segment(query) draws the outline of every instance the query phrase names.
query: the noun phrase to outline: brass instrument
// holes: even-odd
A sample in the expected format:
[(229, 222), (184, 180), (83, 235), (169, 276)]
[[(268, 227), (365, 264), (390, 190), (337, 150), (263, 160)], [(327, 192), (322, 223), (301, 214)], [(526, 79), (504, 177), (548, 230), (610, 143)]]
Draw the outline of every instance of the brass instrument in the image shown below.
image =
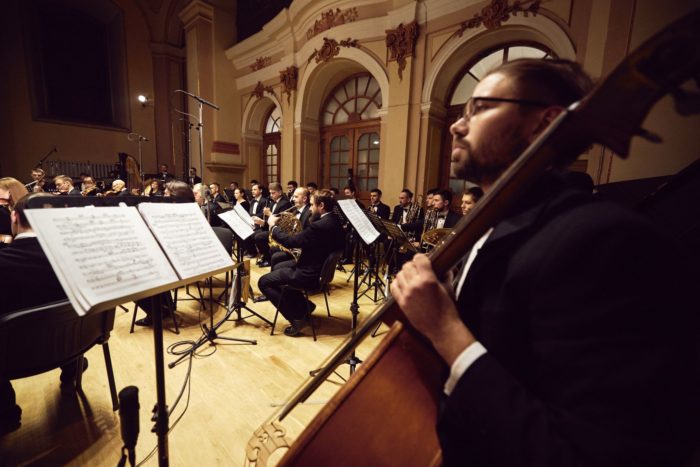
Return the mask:
[[(275, 215), (279, 217), (275, 225), (282, 229), (286, 233), (290, 235), (297, 235), (302, 229), (301, 221), (295, 215), (299, 212), (295, 205), (282, 212)], [(299, 249), (290, 249), (280, 244), (273, 239), (272, 232), (272, 228), (269, 234), (268, 243), (270, 248), (275, 247), (293, 256), (296, 262), (301, 252)]]
[(421, 210), (422, 200), (422, 195), (418, 195), (416, 201), (411, 203), (408, 210), (406, 217), (406, 221), (403, 223), (409, 223), (414, 222), (418, 219)]
[(439, 216), (438, 211), (431, 209), (426, 215), (424, 224), (423, 233), (421, 237), (421, 247), (427, 252), (445, 240), (447, 236), (454, 229), (448, 228), (437, 228)]

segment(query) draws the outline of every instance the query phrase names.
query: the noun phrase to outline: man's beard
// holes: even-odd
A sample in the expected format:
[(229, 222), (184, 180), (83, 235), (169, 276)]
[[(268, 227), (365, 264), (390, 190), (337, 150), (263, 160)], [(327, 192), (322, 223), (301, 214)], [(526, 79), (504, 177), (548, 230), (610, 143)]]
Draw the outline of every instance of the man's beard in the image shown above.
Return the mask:
[(310, 219), (312, 222), (317, 220), (321, 217), (321, 213), (319, 212), (314, 212), (316, 213), (312, 213), (311, 219)]
[(514, 136), (518, 130), (514, 129), (511, 134), (505, 135), (497, 140), (484, 144), (480, 150), (475, 151), (467, 141), (462, 142), (466, 156), (461, 156), (460, 160), (451, 162), (451, 170), (454, 177), (481, 185), (491, 185), (530, 144), (523, 138)]

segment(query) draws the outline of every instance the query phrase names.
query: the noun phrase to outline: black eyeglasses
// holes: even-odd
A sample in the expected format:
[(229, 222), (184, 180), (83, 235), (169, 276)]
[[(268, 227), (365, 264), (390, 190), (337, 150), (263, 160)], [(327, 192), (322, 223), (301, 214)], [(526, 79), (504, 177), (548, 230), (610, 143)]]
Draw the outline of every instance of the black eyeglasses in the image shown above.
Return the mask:
[(549, 104), (543, 102), (531, 100), (506, 98), (488, 97), (470, 97), (465, 106), (465, 111), (462, 117), (468, 121), (474, 116), (478, 114), (483, 110), (490, 108), (480, 104), (487, 102), (504, 103), (512, 103), (522, 105), (540, 107), (548, 107)]

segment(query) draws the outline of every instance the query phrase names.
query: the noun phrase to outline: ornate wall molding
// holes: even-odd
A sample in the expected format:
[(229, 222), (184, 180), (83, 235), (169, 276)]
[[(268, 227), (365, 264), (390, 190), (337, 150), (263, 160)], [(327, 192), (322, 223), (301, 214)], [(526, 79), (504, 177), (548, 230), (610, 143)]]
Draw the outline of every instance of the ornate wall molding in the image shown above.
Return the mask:
[(298, 68), (295, 66), (291, 66), (279, 72), (280, 76), (280, 81), (283, 87), (283, 94), (287, 94), (288, 105), (290, 102), (291, 93), (297, 89), (298, 73)]
[(308, 57), (307, 63), (310, 63), (313, 58), (317, 62), (315, 63), (326, 62), (339, 54), (340, 47), (346, 47), (359, 48), (359, 41), (356, 39), (348, 39), (338, 42), (334, 39), (329, 39), (325, 37), (323, 39), (324, 42), (320, 50), (314, 48), (314, 52)]
[(254, 64), (250, 65), (250, 67), (252, 71), (256, 71), (266, 67), (270, 65), (272, 61), (271, 57), (267, 56), (261, 56), (256, 59)]
[(334, 27), (343, 24), (353, 22), (357, 19), (358, 15), (357, 9), (353, 7), (342, 12), (338, 7), (335, 11), (331, 9), (324, 13), (321, 13), (321, 18), (315, 21), (314, 26), (308, 29), (306, 34), (307, 40), (312, 38), (317, 35)]
[(263, 85), (261, 81), (258, 81), (258, 82), (252, 93), (252, 95), (256, 97), (258, 99), (260, 99), (264, 97), (264, 93), (266, 92), (270, 94), (275, 95), (274, 91), (272, 86), (267, 86)]
[(415, 46), (419, 31), (418, 23), (414, 21), (404, 26), (401, 22), (396, 29), (386, 30), (386, 43), (388, 55), (387, 62), (396, 61), (399, 67), (398, 72), (400, 80), (402, 78), (402, 73), (406, 66), (406, 58), (410, 56), (415, 56)]
[(517, 16), (518, 13), (522, 13), (525, 18), (531, 14), (536, 17), (542, 0), (516, 0), (513, 5), (509, 5), (508, 0), (492, 0), (491, 3), (482, 9), (480, 14), (475, 14), (473, 18), (461, 24), (459, 29), (450, 38), (457, 36), (461, 37), (466, 30), (480, 27), (482, 24), (487, 29), (495, 29), (499, 27), (513, 16)]

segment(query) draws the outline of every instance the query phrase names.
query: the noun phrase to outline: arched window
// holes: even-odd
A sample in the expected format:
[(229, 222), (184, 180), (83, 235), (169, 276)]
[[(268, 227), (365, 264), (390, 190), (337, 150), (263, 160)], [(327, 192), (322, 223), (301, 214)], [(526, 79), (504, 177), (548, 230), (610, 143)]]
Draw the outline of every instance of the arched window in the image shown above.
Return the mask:
[[(447, 124), (444, 154), (451, 154), (451, 136), (449, 132), (449, 126), (459, 118), (468, 99), (472, 94), (476, 86), (489, 71), (499, 65), (508, 61), (520, 58), (546, 58), (554, 56), (553, 52), (544, 46), (532, 43), (524, 44), (510, 45), (488, 50), (476, 57), (465, 66), (463, 73), (457, 76), (454, 82), (453, 89), (450, 95), (447, 116)], [(461, 201), (461, 194), (469, 184), (460, 179), (454, 178), (450, 172), (449, 158), (443, 168), (442, 186), (448, 185), (454, 194), (453, 205), (458, 206)]]
[(342, 189), (346, 184), (348, 169), (353, 168), (355, 181), (360, 197), (368, 199), (370, 190), (377, 187), (379, 166), (380, 130), (379, 110), (382, 105), (381, 91), (376, 80), (370, 74), (360, 74), (349, 78), (335, 88), (328, 97), (322, 111), (321, 119), (323, 123), (321, 145), (323, 172), (323, 185)]
[(263, 166), (264, 183), (268, 184), (272, 182), (279, 182), (279, 167), (280, 155), (281, 133), (281, 120), (282, 116), (279, 108), (274, 107), (266, 120), (265, 131), (263, 139), (264, 153), (263, 158), (264, 168)]

